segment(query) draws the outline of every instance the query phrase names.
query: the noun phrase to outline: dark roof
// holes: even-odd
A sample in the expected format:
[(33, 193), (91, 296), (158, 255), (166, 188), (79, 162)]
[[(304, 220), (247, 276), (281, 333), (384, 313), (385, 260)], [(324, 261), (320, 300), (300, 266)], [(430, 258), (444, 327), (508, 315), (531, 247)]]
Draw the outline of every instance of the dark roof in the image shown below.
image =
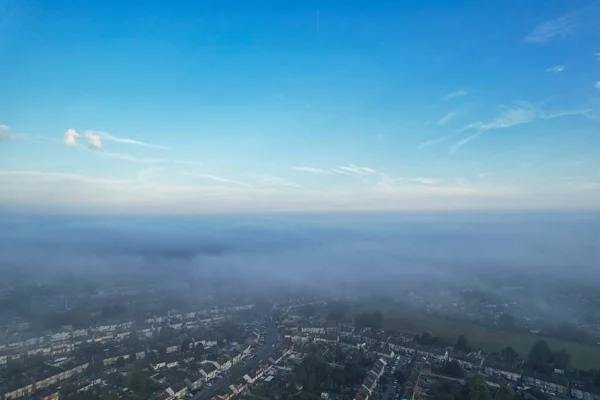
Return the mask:
[(200, 367), (203, 371), (207, 373), (207, 374), (217, 369), (216, 368), (212, 363), (205, 363), (207, 364), (202, 364)]
[(541, 374), (537, 372), (530, 370), (524, 370), (522, 376), (527, 377), (559, 385), (568, 386), (568, 379), (563, 376), (559, 375), (549, 375)]
[(187, 388), (187, 385), (183, 381), (171, 386), (171, 387), (174, 392), (178, 392), (185, 388)]
[(487, 367), (495, 369), (501, 371), (505, 371), (513, 373), (518, 373), (519, 375), (522, 371), (522, 367), (519, 363), (519, 365), (510, 364), (499, 362), (486, 362), (483, 368)]

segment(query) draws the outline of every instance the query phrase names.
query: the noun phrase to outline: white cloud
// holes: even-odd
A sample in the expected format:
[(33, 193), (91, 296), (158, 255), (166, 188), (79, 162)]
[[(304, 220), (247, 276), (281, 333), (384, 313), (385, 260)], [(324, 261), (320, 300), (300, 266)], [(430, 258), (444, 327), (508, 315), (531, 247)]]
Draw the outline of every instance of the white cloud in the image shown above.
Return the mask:
[(437, 125), (441, 126), (446, 124), (457, 115), (458, 115), (458, 111), (454, 110), (455, 111), (450, 111), (437, 121)]
[(84, 134), (84, 135), (88, 140), (88, 144), (91, 149), (100, 150), (102, 149), (102, 143), (99, 136), (95, 135), (91, 132), (87, 130)]
[(73, 129), (69, 129), (65, 132), (64, 136), (63, 143), (66, 146), (78, 146), (77, 139), (80, 135)]
[(123, 138), (108, 134), (108, 133), (104, 132), (86, 131), (99, 136), (103, 139), (107, 141), (124, 144), (130, 144), (145, 147), (159, 149), (169, 149), (169, 147), (160, 145), (153, 144), (132, 139), (128, 138)]
[[(71, 213), (180, 214), (234, 212), (332, 211), (417, 211), (450, 210), (538, 210), (550, 209), (573, 210), (596, 209), (600, 203), (600, 187), (589, 185), (580, 188), (568, 186), (536, 193), (527, 190), (508, 187), (479, 188), (471, 185), (429, 185), (425, 184), (405, 185), (377, 185), (345, 190), (328, 189), (324, 190), (301, 190), (287, 191), (274, 188), (260, 188), (245, 186), (215, 186), (142, 182), (137, 179), (126, 180), (99, 178), (76, 174), (33, 171), (0, 171), (0, 186), (9, 190), (0, 191), (0, 208), (12, 211), (51, 213)], [(217, 183), (227, 178), (216, 177)]]
[(595, 55), (600, 62), (600, 52), (596, 52), (598, 53), (595, 53)]
[(148, 164), (161, 164), (170, 162), (170, 159), (160, 158), (141, 158), (137, 157), (127, 154), (103, 151), (101, 152), (97, 152), (96, 154), (106, 157), (135, 163)]
[(374, 173), (375, 171), (374, 169), (367, 167), (363, 167), (357, 166), (353, 164), (349, 164), (346, 166), (339, 166), (333, 169), (333, 171), (339, 174), (358, 176), (361, 175), (368, 175)]
[(332, 172), (328, 170), (317, 168), (305, 166), (297, 166), (291, 168), (297, 171), (307, 172), (315, 174), (331, 174)]
[(465, 96), (469, 94), (466, 90), (456, 90), (458, 91), (454, 91), (447, 94), (442, 98), (445, 100), (449, 100), (454, 98), (461, 97)]
[(186, 172), (183, 174), (191, 177), (219, 182), (229, 184), (231, 184), (243, 187), (249, 187), (251, 186), (247, 183), (232, 179), (222, 177), (214, 175), (198, 173), (192, 173)]
[(543, 44), (547, 43), (556, 37), (565, 37), (574, 33), (579, 15), (581, 11), (561, 16), (555, 19), (544, 22), (536, 27), (525, 37), (524, 41), (528, 43)]
[(600, 81), (597, 81), (594, 85), (595, 88), (600, 89)]
[(484, 179), (492, 175), (491, 173), (484, 173), (486, 172), (477, 174), (477, 177), (481, 179)]
[(440, 181), (441, 180), (435, 178), (413, 177), (398, 177), (390, 179), (395, 182), (400, 182), (415, 183), (425, 185), (437, 185)]
[(459, 148), (471, 141), (474, 140), (483, 134), (483, 131), (479, 132), (478, 132), (460, 140), (454, 144), (450, 147), (450, 154), (452, 154), (456, 152)]
[(563, 111), (551, 113), (542, 110), (534, 106), (528, 102), (516, 102), (512, 105), (508, 106), (504, 105), (499, 107), (500, 116), (493, 120), (486, 123), (476, 122), (470, 124), (462, 128), (459, 132), (464, 132), (472, 130), (476, 131), (469, 136), (458, 141), (450, 149), (450, 153), (454, 153), (461, 147), (467, 143), (477, 138), (487, 131), (491, 130), (508, 128), (519, 125), (530, 123), (538, 119), (551, 119), (573, 115), (583, 115), (588, 119), (590, 110), (585, 109), (581, 110)]
[(559, 65), (546, 69), (547, 72), (552, 72), (556, 73), (564, 71), (565, 67), (562, 65)]
[(451, 137), (449, 136), (445, 136), (435, 139), (427, 140), (420, 143), (417, 147), (419, 149), (425, 148), (431, 146), (441, 143), (449, 139)]
[(63, 144), (71, 147), (78, 146), (77, 138), (84, 137), (88, 140), (89, 147), (98, 150), (103, 148), (102, 140), (105, 140), (118, 143), (129, 144), (158, 149), (168, 149), (168, 147), (142, 142), (131, 139), (117, 137), (104, 132), (98, 132), (91, 130), (85, 131), (82, 136), (73, 129), (68, 129), (64, 135)]
[(302, 186), (293, 182), (292, 182), (285, 178), (272, 176), (268, 175), (254, 174), (250, 174), (251, 177), (259, 182), (255, 187), (281, 186), (298, 188)]
[(13, 134), (9, 132), (10, 128), (6, 125), (0, 125), (0, 142), (3, 141), (11, 141), (23, 138), (19, 135)]

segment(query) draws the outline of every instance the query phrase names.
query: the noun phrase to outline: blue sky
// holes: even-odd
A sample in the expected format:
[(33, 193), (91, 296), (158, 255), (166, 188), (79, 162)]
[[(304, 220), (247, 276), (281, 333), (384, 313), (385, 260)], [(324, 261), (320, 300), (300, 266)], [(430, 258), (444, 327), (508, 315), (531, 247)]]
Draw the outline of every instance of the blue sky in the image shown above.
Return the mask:
[(397, 210), (595, 209), (600, 205), (600, 35), (600, 1), (537, 0), (496, 2), (440, 1), (412, 2), (386, 1), (354, 2), (330, 1), (108, 2), (0, 0), (0, 207), (6, 211), (154, 213), (228, 212), (236, 211)]

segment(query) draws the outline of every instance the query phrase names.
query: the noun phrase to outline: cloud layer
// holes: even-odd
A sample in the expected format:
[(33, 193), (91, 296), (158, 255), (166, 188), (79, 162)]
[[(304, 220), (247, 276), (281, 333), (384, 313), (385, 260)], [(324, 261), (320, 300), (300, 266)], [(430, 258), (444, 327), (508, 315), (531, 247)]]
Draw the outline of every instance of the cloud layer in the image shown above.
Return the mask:
[(247, 182), (205, 174), (195, 174), (199, 184), (174, 184), (141, 182), (136, 179), (122, 180), (101, 178), (69, 173), (53, 173), (38, 171), (5, 171), (0, 171), (0, 186), (12, 189), (0, 192), (0, 209), (25, 212), (76, 213), (158, 213), (177, 214), (215, 212), (337, 211), (429, 210), (508, 209), (597, 209), (600, 202), (600, 187), (573, 185), (566, 190), (562, 188), (541, 193), (508, 187), (481, 187), (465, 184), (443, 183), (436, 178), (412, 177), (385, 178), (373, 185), (351, 189), (328, 189), (318, 190), (301, 188), (283, 178), (271, 177), (253, 178)]

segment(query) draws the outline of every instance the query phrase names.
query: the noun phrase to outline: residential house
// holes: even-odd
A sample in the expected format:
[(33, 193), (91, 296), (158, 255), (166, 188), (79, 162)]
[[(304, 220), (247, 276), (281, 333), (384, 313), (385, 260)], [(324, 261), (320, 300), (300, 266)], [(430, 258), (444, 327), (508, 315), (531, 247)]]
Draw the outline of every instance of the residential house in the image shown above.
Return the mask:
[(521, 378), (522, 367), (519, 365), (513, 365), (502, 363), (486, 363), (484, 366), (484, 372), (488, 375), (493, 376), (500, 377), (513, 382), (518, 382)]
[(205, 360), (201, 362), (201, 366), (199, 370), (199, 371), (204, 377), (207, 380), (213, 379), (218, 373), (219, 371), (219, 366), (215, 362), (207, 360)]
[(173, 392), (172, 396), (176, 399), (182, 398), (183, 397), (189, 392), (189, 388), (186, 383), (182, 381), (175, 385), (171, 387), (171, 388)]
[(200, 389), (205, 380), (205, 379), (202, 375), (198, 374), (190, 374), (184, 380), (190, 390), (190, 391), (194, 391)]
[(570, 394), (571, 398), (583, 400), (600, 400), (600, 388), (593, 385), (575, 381), (570, 381)]
[(170, 346), (166, 347), (166, 354), (175, 353), (173, 352), (178, 352), (180, 349), (181, 348), (180, 345), (172, 345), (174, 346)]
[(37, 400), (58, 400), (60, 394), (58, 390), (56, 389), (52, 389), (36, 395)]
[(553, 393), (562, 396), (566, 396), (569, 392), (569, 387), (568, 380), (564, 376), (558, 375), (554, 375), (550, 376), (537, 373), (533, 371), (525, 371), (522, 375), (522, 380), (524, 385), (542, 390), (545, 392)]

